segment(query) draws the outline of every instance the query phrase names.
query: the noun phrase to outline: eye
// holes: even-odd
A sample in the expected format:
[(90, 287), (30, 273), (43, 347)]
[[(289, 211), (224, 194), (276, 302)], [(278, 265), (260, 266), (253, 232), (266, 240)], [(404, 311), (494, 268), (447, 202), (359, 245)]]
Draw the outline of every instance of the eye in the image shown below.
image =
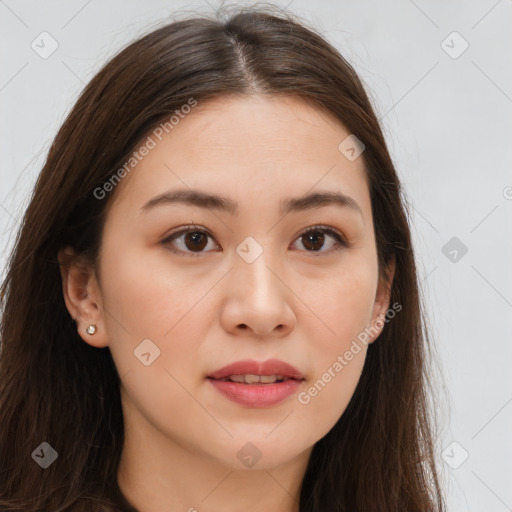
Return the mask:
[[(323, 253), (335, 251), (343, 248), (347, 248), (349, 245), (345, 238), (337, 231), (331, 228), (322, 226), (315, 226), (301, 233), (297, 240), (302, 240), (302, 245), (306, 248), (307, 252), (318, 252)], [(332, 242), (331, 243), (331, 250), (319, 250), (325, 246), (326, 236), (331, 238)]]
[[(195, 257), (200, 255), (205, 252), (209, 244), (208, 239), (214, 240), (212, 236), (207, 230), (203, 229), (199, 226), (190, 226), (173, 233), (161, 242), (173, 252)], [(321, 226), (316, 226), (302, 232), (296, 240), (302, 240), (302, 244), (308, 252), (324, 253), (348, 247), (350, 245), (341, 234), (332, 228)], [(331, 249), (325, 250), (319, 250), (325, 246), (326, 238), (331, 238)], [(214, 243), (209, 247), (219, 248), (218, 244)]]
[[(191, 226), (181, 230), (172, 234), (164, 240), (163, 239), (162, 244), (168, 247), (173, 252), (190, 256), (198, 256), (202, 253), (204, 248), (208, 246), (208, 238), (214, 239), (207, 231), (198, 226)], [(179, 241), (177, 250), (171, 243), (171, 242)], [(213, 244), (217, 247), (219, 245)]]

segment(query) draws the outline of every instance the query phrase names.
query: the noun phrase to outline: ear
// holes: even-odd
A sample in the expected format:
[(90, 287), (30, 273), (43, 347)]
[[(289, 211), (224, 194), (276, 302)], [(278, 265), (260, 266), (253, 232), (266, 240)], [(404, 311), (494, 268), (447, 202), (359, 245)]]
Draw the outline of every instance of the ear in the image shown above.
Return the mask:
[[(70, 247), (59, 250), (58, 257), (62, 281), (62, 287), (64, 299), (67, 309), (71, 316), (75, 320), (79, 334), (84, 341), (94, 347), (101, 348), (109, 345), (104, 324), (100, 290), (93, 267), (89, 264)], [(96, 325), (96, 333), (88, 334), (86, 330), (91, 325)]]
[(380, 335), (385, 324), (385, 315), (389, 308), (391, 289), (395, 273), (395, 269), (396, 259), (394, 253), (389, 263), (384, 270), (385, 276), (380, 275), (373, 310), (370, 331), (371, 335), (368, 343), (373, 343)]

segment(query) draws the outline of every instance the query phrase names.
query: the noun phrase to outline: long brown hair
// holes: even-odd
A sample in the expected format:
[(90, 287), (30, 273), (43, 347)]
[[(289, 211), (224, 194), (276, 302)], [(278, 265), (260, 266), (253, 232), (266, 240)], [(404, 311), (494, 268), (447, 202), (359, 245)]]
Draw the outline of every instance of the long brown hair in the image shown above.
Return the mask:
[[(297, 17), (274, 6), (236, 8), (229, 16), (198, 16), (168, 23), (127, 46), (109, 61), (86, 86), (56, 136), (34, 190), (10, 258), (1, 291), (2, 319), (0, 336), (0, 506), (2, 510), (51, 511), (86, 510), (134, 510), (120, 494), (116, 478), (123, 442), (123, 419), (119, 389), (120, 379), (108, 348), (97, 349), (82, 341), (65, 306), (57, 254), (60, 248), (70, 246), (96, 263), (102, 229), (112, 194), (101, 200), (93, 192), (108, 182), (150, 131), (193, 98), (199, 103), (208, 99), (231, 95), (262, 94), (296, 96), (333, 115), (365, 145), (364, 164), (371, 199), (380, 275), (385, 276), (391, 257), (397, 260), (390, 301), (403, 307), (368, 350), (362, 375), (348, 407), (331, 431), (315, 444), (300, 490), (300, 512), (351, 512), (444, 511), (445, 507), (436, 460), (435, 424), (428, 399), (435, 390), (430, 378), (431, 345), (427, 332), (412, 244), (406, 200), (376, 116), (362, 84), (353, 68), (332, 45)], [(33, 455), (45, 441), (59, 454), (57, 460), (44, 470)]]

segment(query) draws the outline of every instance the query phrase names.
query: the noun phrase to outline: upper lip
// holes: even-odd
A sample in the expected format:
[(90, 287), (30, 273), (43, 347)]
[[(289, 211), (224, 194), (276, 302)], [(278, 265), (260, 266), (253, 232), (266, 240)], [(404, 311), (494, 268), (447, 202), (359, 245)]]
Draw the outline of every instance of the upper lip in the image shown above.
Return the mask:
[(256, 375), (265, 375), (267, 376), (278, 375), (299, 380), (303, 380), (304, 378), (300, 371), (291, 365), (283, 361), (276, 359), (271, 359), (261, 362), (253, 360), (244, 360), (235, 362), (223, 367), (208, 375), (208, 377), (216, 380), (225, 378), (234, 375), (243, 375), (247, 374)]

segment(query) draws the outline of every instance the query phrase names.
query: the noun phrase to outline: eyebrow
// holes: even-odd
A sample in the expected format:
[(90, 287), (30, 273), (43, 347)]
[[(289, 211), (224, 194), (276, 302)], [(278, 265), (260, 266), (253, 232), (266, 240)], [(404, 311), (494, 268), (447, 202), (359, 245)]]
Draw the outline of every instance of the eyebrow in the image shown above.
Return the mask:
[[(166, 192), (155, 197), (146, 202), (141, 209), (141, 213), (160, 205), (179, 203), (208, 209), (212, 209), (229, 213), (235, 216), (238, 212), (238, 203), (227, 197), (211, 194), (197, 190), (178, 190)], [(362, 209), (354, 199), (342, 193), (336, 192), (327, 191), (308, 194), (298, 197), (293, 197), (280, 201), (280, 211), (284, 214), (292, 212), (299, 212), (322, 207), (334, 205), (353, 210), (363, 215)]]

